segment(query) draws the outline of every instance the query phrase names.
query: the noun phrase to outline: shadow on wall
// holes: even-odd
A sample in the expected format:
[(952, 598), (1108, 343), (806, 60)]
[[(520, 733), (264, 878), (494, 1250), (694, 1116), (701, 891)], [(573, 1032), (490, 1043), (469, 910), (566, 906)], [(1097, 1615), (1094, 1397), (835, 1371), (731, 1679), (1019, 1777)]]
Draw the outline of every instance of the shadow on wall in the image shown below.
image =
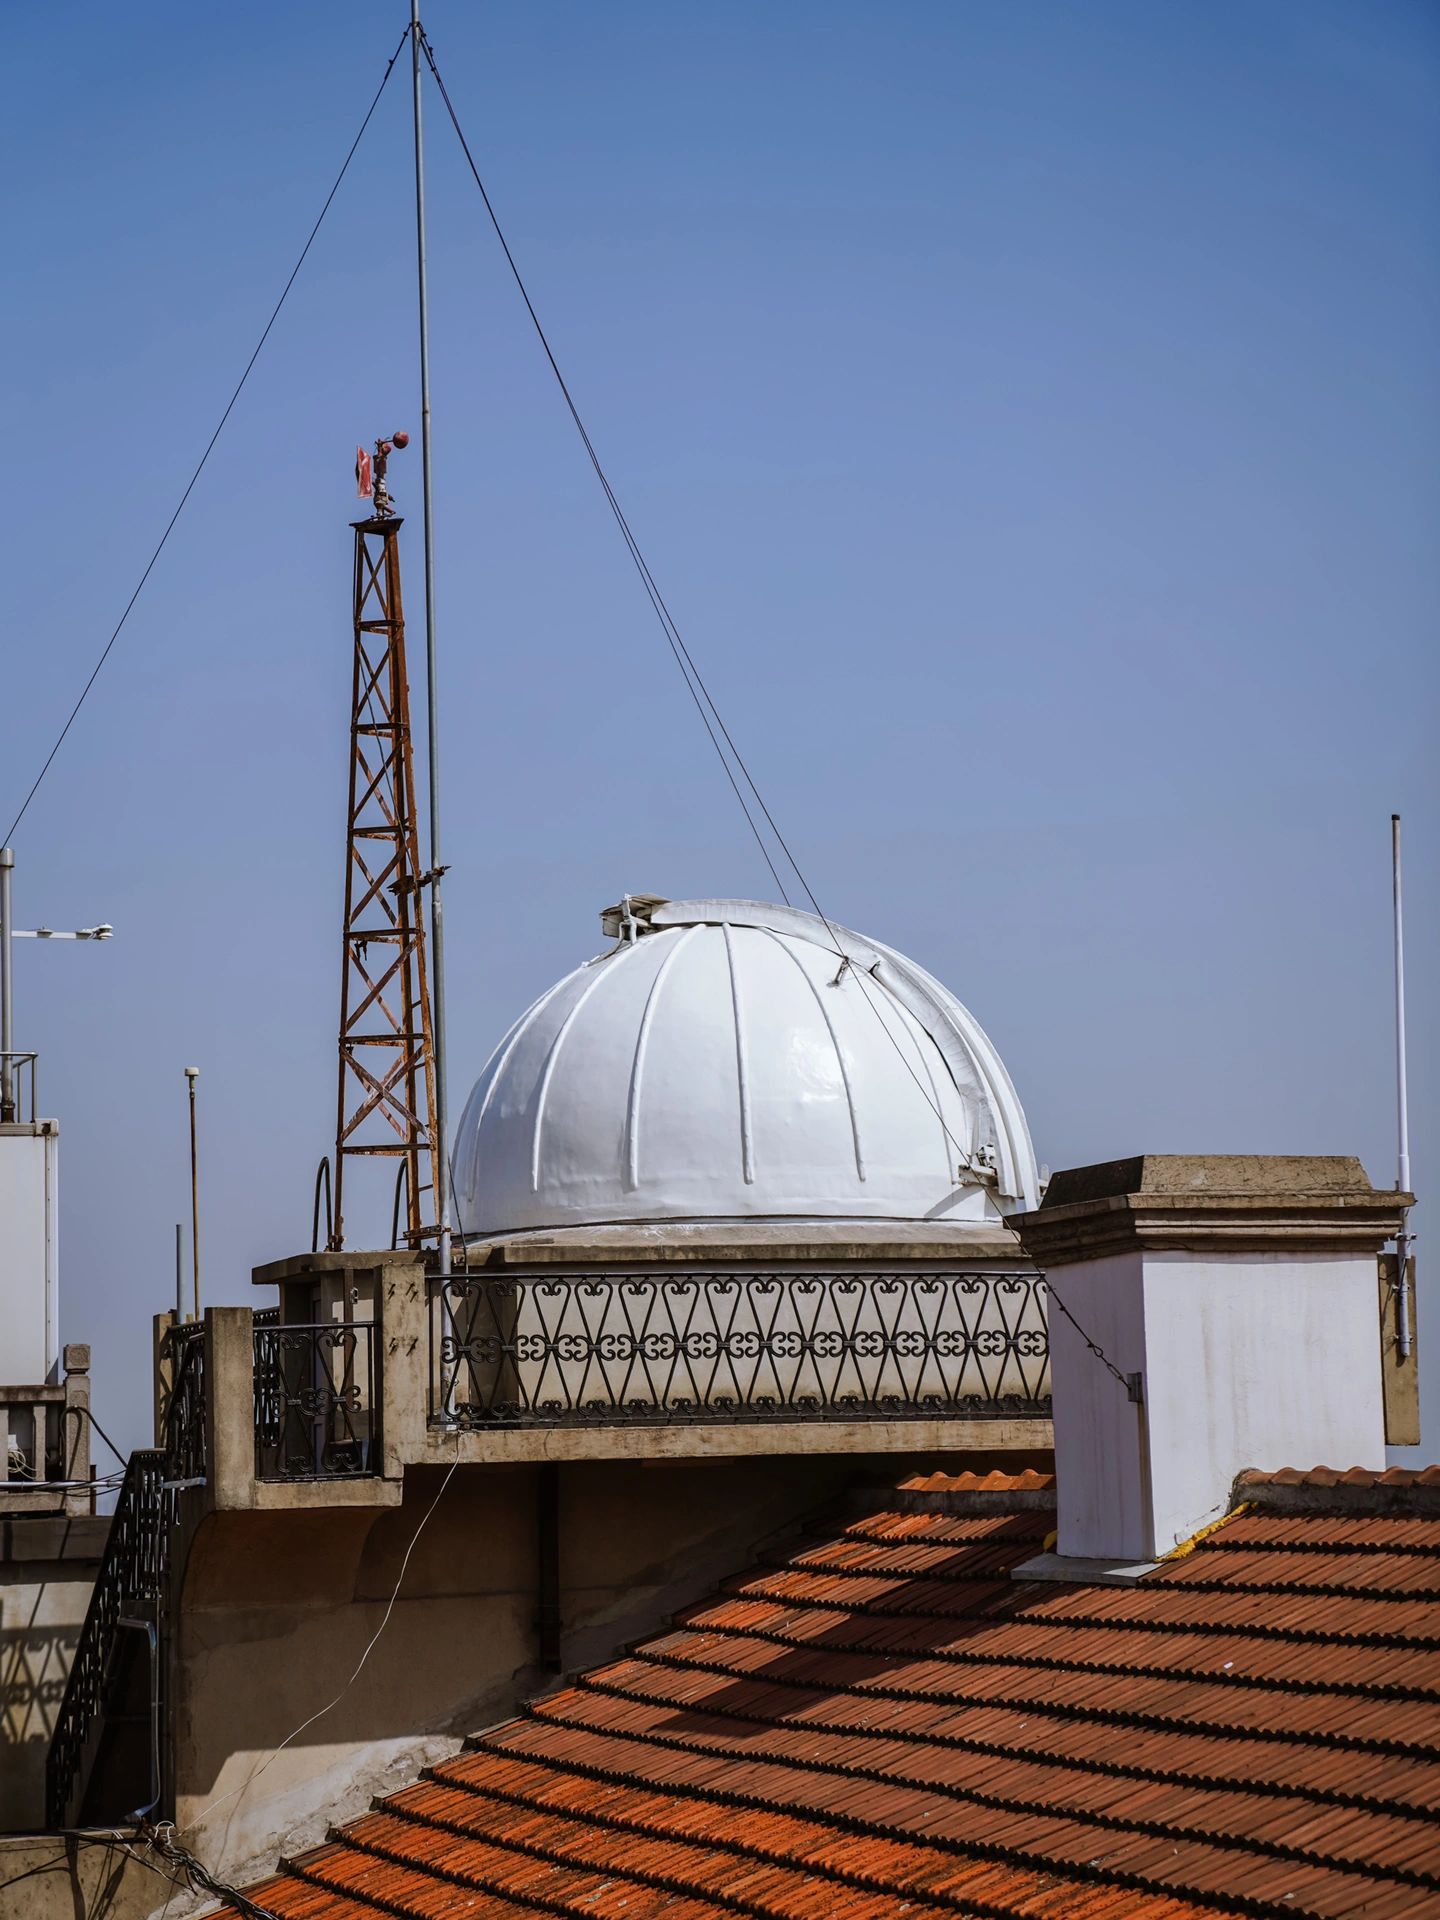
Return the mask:
[(42, 1625), (48, 1588), (25, 1588), (18, 1594), (0, 1592), (0, 1748), (0, 1832), (36, 1831), (44, 1825), (44, 1778), (50, 1740), (79, 1637), (80, 1624)]

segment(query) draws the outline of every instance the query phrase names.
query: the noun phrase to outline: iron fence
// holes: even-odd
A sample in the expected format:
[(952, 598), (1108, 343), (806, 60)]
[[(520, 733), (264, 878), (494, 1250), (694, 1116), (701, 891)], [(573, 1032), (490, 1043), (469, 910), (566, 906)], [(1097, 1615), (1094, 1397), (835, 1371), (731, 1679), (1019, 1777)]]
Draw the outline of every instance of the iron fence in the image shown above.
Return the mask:
[(172, 1326), (167, 1339), (171, 1375), (164, 1416), (164, 1448), (166, 1479), (172, 1482), (204, 1481), (207, 1471), (204, 1326), (199, 1321)]
[(376, 1389), (374, 1324), (366, 1320), (304, 1324), (270, 1324), (254, 1328), (255, 1466), (258, 1480), (313, 1480), (378, 1472), (379, 1415)]
[(1044, 1279), (1035, 1273), (893, 1271), (743, 1273), (715, 1271), (506, 1276), (458, 1275), (432, 1281), (430, 1417), (435, 1424), (465, 1428), (645, 1422), (933, 1417), (959, 1414), (1049, 1413), (1049, 1356)]
[(158, 1729), (163, 1723), (165, 1596), (176, 1496), (168, 1482), (165, 1451), (147, 1448), (130, 1454), (99, 1570), (54, 1729), (47, 1762), (46, 1787), (47, 1823), (54, 1828), (76, 1824), (83, 1812), (84, 1769), (92, 1744), (92, 1734), (105, 1712), (123, 1634), (139, 1630), (148, 1639), (151, 1683), (149, 1805), (144, 1805), (142, 1782), (131, 1780), (136, 1806), (106, 1810), (113, 1817), (153, 1811), (162, 1791)]

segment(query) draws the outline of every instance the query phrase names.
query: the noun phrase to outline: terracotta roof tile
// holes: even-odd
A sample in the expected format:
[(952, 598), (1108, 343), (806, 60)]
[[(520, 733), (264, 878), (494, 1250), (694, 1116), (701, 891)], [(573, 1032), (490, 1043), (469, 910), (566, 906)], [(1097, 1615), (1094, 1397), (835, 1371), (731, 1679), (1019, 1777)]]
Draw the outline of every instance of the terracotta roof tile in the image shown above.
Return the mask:
[[(1298, 1510), (1269, 1504), (1274, 1487), (1350, 1499), (1358, 1486), (1349, 1474), (1252, 1477), (1240, 1491), (1251, 1503), (1188, 1553), (1126, 1588), (1013, 1582), (1010, 1569), (1039, 1549), (1050, 1522), (1033, 1504), (1048, 1476), (917, 1476), (845, 1525), (743, 1575), (653, 1639), (527, 1709), (254, 1892), (281, 1920), (453, 1920), (545, 1914), (619, 1920), (705, 1920), (738, 1913), (782, 1920), (908, 1920), (1192, 1920), (1200, 1914), (1418, 1920), (1440, 1904), (1440, 1514), (1414, 1508)], [(1424, 1475), (1397, 1483), (1386, 1473), (1368, 1483), (1409, 1501)]]
[(950, 1474), (938, 1471), (925, 1475), (914, 1475), (900, 1482), (899, 1492), (916, 1492), (979, 1491), (1004, 1493), (1041, 1490), (1054, 1487), (1054, 1475), (1027, 1468), (1016, 1475), (994, 1470), (983, 1475), (968, 1471), (957, 1474)]
[(1354, 1467), (1342, 1470), (1322, 1466), (1304, 1470), (1289, 1468), (1271, 1472), (1247, 1471), (1238, 1476), (1235, 1489), (1236, 1500), (1292, 1511), (1364, 1511), (1377, 1514), (1404, 1511), (1440, 1515), (1440, 1465), (1420, 1469), (1394, 1468), (1379, 1470)]

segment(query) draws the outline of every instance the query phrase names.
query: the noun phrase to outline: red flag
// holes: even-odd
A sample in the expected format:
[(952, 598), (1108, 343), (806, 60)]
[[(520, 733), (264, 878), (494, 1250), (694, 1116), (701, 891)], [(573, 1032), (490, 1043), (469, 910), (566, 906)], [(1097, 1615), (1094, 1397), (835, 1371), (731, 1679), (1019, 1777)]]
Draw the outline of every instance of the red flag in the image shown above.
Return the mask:
[(373, 457), (364, 447), (358, 447), (356, 456), (355, 471), (358, 497), (369, 498), (373, 495)]

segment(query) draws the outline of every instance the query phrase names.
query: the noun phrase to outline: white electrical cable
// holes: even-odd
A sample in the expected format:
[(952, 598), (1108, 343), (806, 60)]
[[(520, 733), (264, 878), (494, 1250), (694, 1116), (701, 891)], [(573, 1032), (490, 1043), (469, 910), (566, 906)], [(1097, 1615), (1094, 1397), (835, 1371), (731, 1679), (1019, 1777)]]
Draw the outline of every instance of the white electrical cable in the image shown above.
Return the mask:
[(249, 1773), (240, 1785), (208, 1804), (180, 1833), (192, 1833), (219, 1807), (245, 1792), (291, 1742), (335, 1708), (353, 1687), (390, 1620), (416, 1543), (447, 1489), (459, 1464), (458, 1458), (451, 1464), (439, 1489), (418, 1524), (405, 1551), (397, 1580), (380, 1623), (362, 1653), (350, 1677), (335, 1697), (303, 1721)]

